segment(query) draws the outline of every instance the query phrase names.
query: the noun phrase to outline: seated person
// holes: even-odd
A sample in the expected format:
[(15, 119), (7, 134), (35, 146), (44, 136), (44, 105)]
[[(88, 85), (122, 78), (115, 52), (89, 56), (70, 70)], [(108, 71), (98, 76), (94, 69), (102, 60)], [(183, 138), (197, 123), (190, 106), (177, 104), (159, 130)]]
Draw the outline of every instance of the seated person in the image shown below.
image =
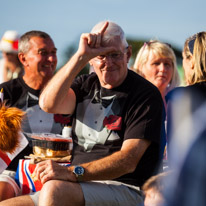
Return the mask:
[[(62, 130), (62, 127), (60, 123), (55, 122), (54, 118), (54, 114), (50, 114), (45, 112), (40, 108), (38, 104), (39, 100), (39, 96), (42, 88), (46, 85), (53, 75), (56, 68), (57, 61), (56, 50), (57, 50), (50, 36), (44, 32), (38, 31), (30, 31), (21, 36), (19, 43), (19, 51), (18, 56), (21, 62), (24, 67), (24, 73), (23, 77), (19, 77), (4, 83), (0, 84), (0, 91), (3, 87), (4, 101), (10, 106), (16, 107), (26, 112), (26, 117), (23, 122), (22, 126), (23, 132), (32, 133), (41, 133), (43, 132), (60, 134)], [(18, 186), (13, 179), (14, 179), (16, 169), (17, 169), (19, 159), (23, 159), (25, 155), (29, 155), (32, 151), (31, 147), (28, 145), (11, 163), (5, 171), (0, 176), (0, 201), (20, 194), (20, 190)]]
[[(176, 57), (170, 45), (156, 40), (150, 40), (152, 41), (146, 42), (144, 44), (140, 49), (136, 57), (135, 62), (132, 68), (133, 70), (142, 76), (156, 86), (159, 90), (161, 94), (166, 108), (166, 102), (165, 97), (169, 91), (180, 85), (180, 79), (177, 68)], [(167, 170), (168, 168), (167, 147), (165, 147), (164, 152), (164, 170)], [(167, 124), (167, 120), (165, 120), (165, 125)], [(164, 142), (163, 145), (165, 144)]]
[[(37, 178), (43, 183), (43, 187), (41, 191), (31, 196), (21, 196), (4, 201), (0, 205), (5, 205), (9, 206), (14, 204), (23, 206), (38, 205), (42, 206), (51, 205), (73, 205), (77, 206), (90, 205), (110, 205), (135, 206), (143, 204), (143, 197), (140, 188), (148, 178), (156, 173), (161, 161), (160, 146), (162, 120), (163, 102), (159, 91), (155, 86), (134, 72), (128, 69), (127, 64), (131, 56), (131, 48), (127, 42), (122, 28), (114, 22), (103, 21), (94, 26), (91, 33), (85, 33), (81, 35), (79, 46), (78, 50), (63, 68), (58, 71), (44, 89), (40, 97), (40, 104), (41, 108), (50, 113), (73, 114), (72, 135), (74, 145), (73, 149), (71, 167), (66, 167), (62, 166), (52, 161), (45, 161), (38, 163), (34, 172)], [(93, 66), (95, 72), (75, 78), (88, 62)]]

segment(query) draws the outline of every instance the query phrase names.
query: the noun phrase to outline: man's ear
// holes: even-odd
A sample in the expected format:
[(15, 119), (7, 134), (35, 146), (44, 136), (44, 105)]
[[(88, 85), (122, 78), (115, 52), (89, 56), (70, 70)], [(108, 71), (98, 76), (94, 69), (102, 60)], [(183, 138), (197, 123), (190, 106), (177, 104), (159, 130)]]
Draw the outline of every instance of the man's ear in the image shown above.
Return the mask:
[(130, 44), (127, 49), (127, 63), (128, 63), (132, 55), (132, 46)]
[(27, 65), (27, 63), (26, 58), (24, 53), (20, 53), (19, 52), (18, 57), (23, 66), (26, 67)]

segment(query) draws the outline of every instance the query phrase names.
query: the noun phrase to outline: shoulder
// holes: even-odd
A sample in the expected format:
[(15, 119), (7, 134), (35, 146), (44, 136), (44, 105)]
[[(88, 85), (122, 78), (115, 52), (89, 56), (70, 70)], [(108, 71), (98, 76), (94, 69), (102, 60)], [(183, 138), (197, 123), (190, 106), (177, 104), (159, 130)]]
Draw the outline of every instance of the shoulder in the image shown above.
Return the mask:
[(133, 86), (137, 86), (141, 88), (141, 89), (145, 89), (143, 88), (148, 89), (154, 91), (158, 91), (157, 87), (155, 86), (150, 82), (143, 77), (131, 70), (128, 70), (128, 75), (127, 79), (129, 80), (128, 82), (129, 84), (129, 82), (133, 84)]
[(6, 88), (11, 89), (17, 87), (18, 87), (22, 84), (20, 83), (24, 80), (21, 80), (21, 78), (15, 78), (17, 79), (13, 79), (8, 81), (1, 84), (0, 83), (0, 88)]
[(177, 87), (175, 88), (169, 92), (167, 94), (165, 98), (166, 98), (166, 101), (170, 101), (171, 100), (176, 96), (184, 93), (184, 91), (185, 93), (187, 89), (185, 88), (187, 87)]
[(135, 96), (140, 98), (142, 96), (149, 98), (153, 98), (154, 97), (160, 100), (162, 100), (161, 94), (160, 93), (157, 87), (155, 86), (150, 82), (138, 74), (131, 70), (128, 71), (128, 76), (126, 82), (126, 86), (127, 84), (130, 88), (132, 94), (133, 93)]
[(77, 77), (75, 79), (72, 84), (72, 86), (71, 86), (73, 90), (80, 89), (91, 89), (92, 85), (96, 83), (97, 82), (99, 82), (96, 73), (92, 72), (94, 73), (88, 74), (84, 74)]
[(169, 92), (166, 97), (166, 101), (170, 101), (178, 99), (185, 97), (192, 98), (190, 99), (202, 98), (206, 99), (206, 82), (200, 82), (202, 83), (197, 83), (193, 85), (182, 87), (178, 87)]
[(25, 84), (22, 78), (20, 76), (19, 78), (13, 79), (9, 81), (5, 82), (1, 84), (0, 85), (0, 89), (3, 88), (4, 95), (5, 99), (11, 99), (23, 97), (21, 96), (24, 95), (30, 90), (27, 89)]
[(75, 78), (75, 81), (87, 82), (92, 81), (93, 81), (93, 80), (98, 78), (96, 74), (97, 73), (92, 72), (91, 74), (84, 74), (79, 76)]

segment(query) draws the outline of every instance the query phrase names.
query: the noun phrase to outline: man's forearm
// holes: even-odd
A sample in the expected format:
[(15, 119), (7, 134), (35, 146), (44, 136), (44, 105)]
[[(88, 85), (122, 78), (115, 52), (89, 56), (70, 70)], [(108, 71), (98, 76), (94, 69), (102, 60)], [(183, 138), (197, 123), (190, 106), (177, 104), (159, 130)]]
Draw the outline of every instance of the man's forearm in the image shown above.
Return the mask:
[[(82, 179), (83, 181), (100, 180), (111, 180), (119, 177), (128, 173), (130, 173), (134, 171), (142, 156), (146, 150), (149, 146), (151, 142), (146, 140), (127, 140), (123, 147), (120, 151), (114, 153), (104, 158), (87, 163), (81, 164), (81, 166), (85, 168), (85, 173)], [(72, 165), (68, 170), (72, 171), (74, 167)]]
[[(49, 82), (45, 88), (44, 88), (42, 93), (40, 96), (40, 103), (39, 103), (42, 109), (47, 112), (54, 113), (68, 113), (68, 111), (63, 110), (67, 110), (70, 99), (69, 98), (69, 93), (70, 95), (69, 89), (72, 83), (72, 82), (77, 75), (84, 67), (87, 63), (87, 60), (81, 56), (80, 56), (76, 53), (67, 63), (67, 64), (60, 69)], [(64, 106), (65, 101), (67, 105), (67, 107), (64, 107)]]

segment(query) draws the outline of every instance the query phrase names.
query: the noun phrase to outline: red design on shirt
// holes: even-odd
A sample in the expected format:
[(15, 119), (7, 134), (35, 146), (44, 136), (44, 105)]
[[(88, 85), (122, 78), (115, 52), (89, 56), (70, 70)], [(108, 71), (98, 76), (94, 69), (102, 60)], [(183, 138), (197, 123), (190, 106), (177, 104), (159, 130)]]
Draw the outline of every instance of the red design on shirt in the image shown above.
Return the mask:
[(67, 124), (71, 122), (71, 117), (67, 115), (58, 114), (54, 114), (54, 119), (56, 123)]
[(113, 115), (108, 116), (110, 117), (105, 117), (105, 119), (103, 121), (103, 126), (110, 130), (120, 130), (121, 128), (122, 121), (122, 117), (117, 116)]

